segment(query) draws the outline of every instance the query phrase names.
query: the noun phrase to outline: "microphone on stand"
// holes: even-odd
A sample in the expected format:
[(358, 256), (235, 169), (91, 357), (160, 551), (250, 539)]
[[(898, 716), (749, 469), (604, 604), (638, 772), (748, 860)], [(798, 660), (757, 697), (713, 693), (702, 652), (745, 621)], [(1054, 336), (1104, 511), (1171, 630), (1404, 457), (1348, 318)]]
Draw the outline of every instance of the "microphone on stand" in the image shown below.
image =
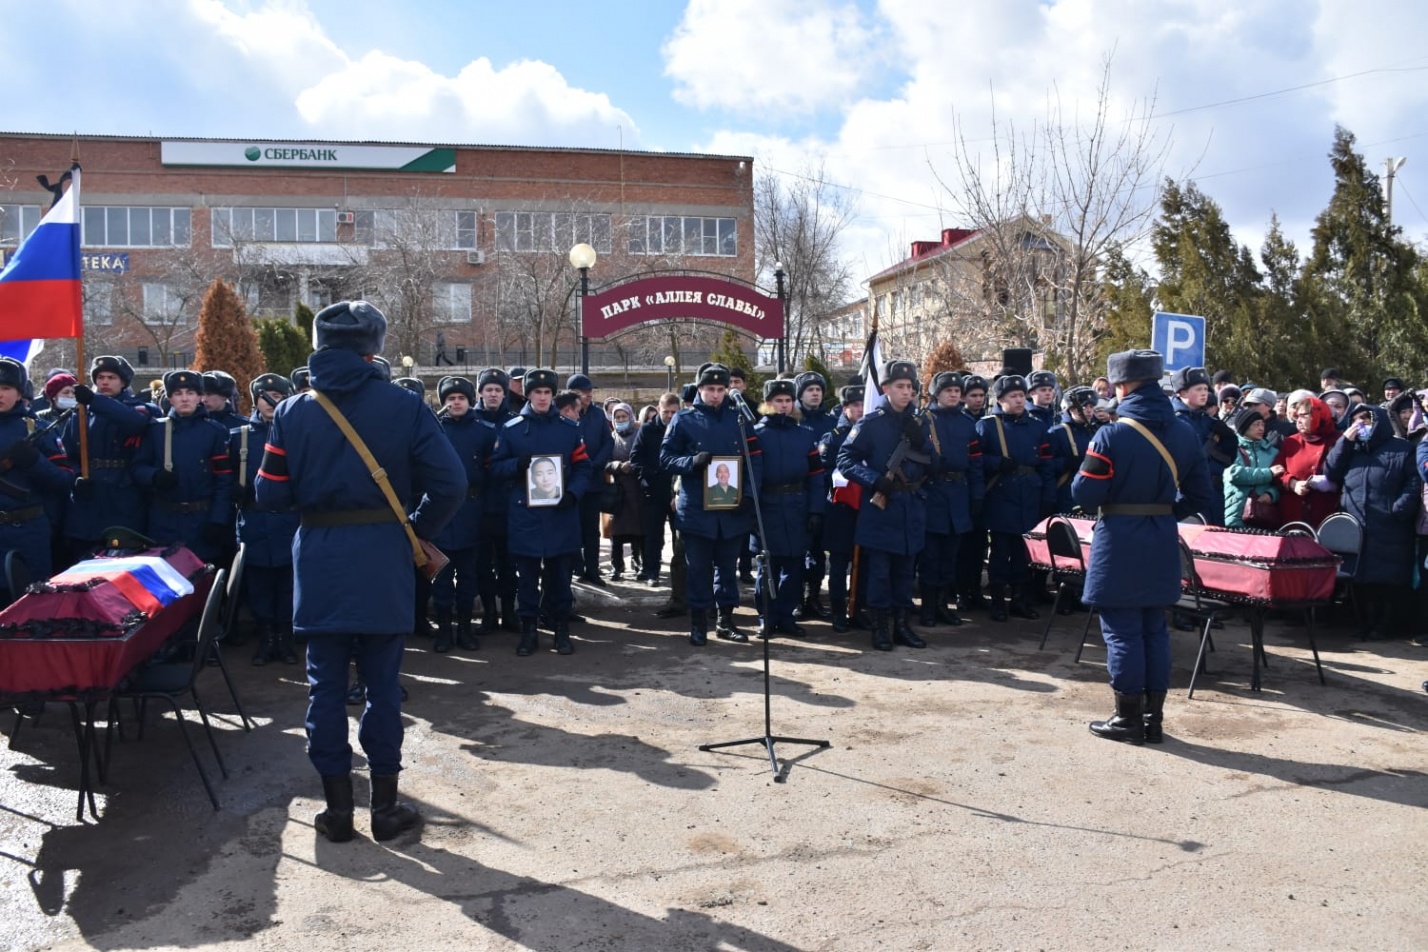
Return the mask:
[(737, 390), (730, 390), (729, 394), (737, 409), (741, 416), (751, 425), (757, 423), (757, 417), (749, 405), (745, 400), (741, 392)]

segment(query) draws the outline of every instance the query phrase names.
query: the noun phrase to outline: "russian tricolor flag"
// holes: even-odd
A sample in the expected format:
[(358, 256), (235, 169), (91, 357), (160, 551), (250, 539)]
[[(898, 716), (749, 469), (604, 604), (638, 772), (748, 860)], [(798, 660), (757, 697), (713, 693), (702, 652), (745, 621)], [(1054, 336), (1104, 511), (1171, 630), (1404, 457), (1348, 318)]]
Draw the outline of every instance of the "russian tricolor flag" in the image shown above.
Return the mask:
[(78, 338), (82, 334), (81, 244), (79, 211), (80, 169), (74, 166), (69, 188), (10, 257), (0, 275), (0, 347), (0, 353), (25, 362), (36, 353), (43, 338)]

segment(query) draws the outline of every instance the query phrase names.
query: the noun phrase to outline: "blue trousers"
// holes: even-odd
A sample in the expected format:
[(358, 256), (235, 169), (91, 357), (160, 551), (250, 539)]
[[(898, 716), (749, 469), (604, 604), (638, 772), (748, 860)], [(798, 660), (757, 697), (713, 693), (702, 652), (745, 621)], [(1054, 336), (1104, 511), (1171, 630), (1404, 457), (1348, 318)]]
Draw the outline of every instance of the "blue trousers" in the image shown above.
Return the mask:
[(267, 566), (245, 565), (243, 572), (242, 587), (243, 595), (250, 613), (255, 621), (264, 626), (274, 626), (280, 631), (292, 631), (294, 577), (292, 565), (271, 567)]
[(349, 660), (355, 658), (359, 675), (366, 684), (366, 705), (360, 719), (358, 738), (373, 775), (388, 775), (400, 772), (403, 731), (399, 677), (406, 635), (321, 634), (309, 637), (307, 649), (307, 672), (309, 684), (309, 704), (305, 721), (310, 761), (321, 776), (339, 776), (350, 772), (352, 764), (346, 700)]
[(517, 578), (517, 614), (522, 618), (537, 618), (543, 608), (554, 620), (568, 619), (572, 611), (571, 569), (576, 555), (566, 554), (542, 558), (530, 556), (514, 556)]
[(956, 582), (958, 593), (972, 595), (981, 592), (981, 577), (988, 550), (988, 533), (982, 520), (974, 521), (973, 529), (961, 537), (958, 553)]
[(912, 608), (913, 602), (914, 557), (863, 547), (861, 559), (868, 567), (866, 597), (861, 600), (868, 608), (876, 610), (899, 610)]
[(989, 584), (993, 586), (1025, 584), (1030, 578), (1030, 567), (1029, 558), (1024, 539), (1021, 535), (1012, 533), (991, 532), (990, 551), (987, 570)]
[(470, 619), (479, 588), (476, 576), (476, 547), (445, 551), (450, 561), (431, 582), (431, 598), (437, 610), (443, 612), (455, 611), (458, 619)]
[(478, 580), (478, 591), (483, 602), (499, 597), (503, 601), (514, 601), (516, 586), (514, 563), (509, 553), (508, 537), (502, 525), (502, 532), (494, 532), (484, 527), (478, 539), (475, 570)]
[(579, 574), (593, 577), (600, 575), (599, 557), (600, 543), (599, 523), (600, 522), (600, 492), (586, 492), (579, 501), (578, 506), (582, 551), (582, 560), (579, 566)]
[(811, 587), (816, 590), (821, 587), (827, 571), (827, 561), (823, 538), (823, 530), (821, 525), (818, 532), (809, 534), (809, 546), (805, 561), (805, 575)]
[(644, 577), (654, 579), (659, 578), (662, 561), (663, 544), (666, 525), (672, 522), (673, 515), (670, 506), (672, 496), (664, 494), (645, 494), (642, 500), (641, 517), (644, 547), (642, 569)]
[(1168, 691), (1171, 668), (1170, 643), (1164, 608), (1118, 607), (1097, 606), (1100, 616), (1103, 638), (1107, 647), (1108, 669), (1113, 691), (1124, 694), (1139, 694), (1146, 691), (1163, 692)]
[(722, 608), (736, 608), (739, 603), (737, 572), (738, 553), (741, 547), (747, 545), (747, 536), (714, 539), (686, 532), (682, 534), (688, 571), (686, 601), (690, 611), (707, 611), (715, 605)]
[(939, 587), (952, 585), (957, 578), (959, 542), (961, 537), (954, 533), (936, 533), (928, 532), (925, 537), (925, 542), (921, 557), (919, 579), (924, 586)]
[[(773, 624), (789, 624), (793, 622), (793, 611), (801, 603), (804, 571), (803, 556), (771, 556), (772, 567), (766, 566), (761, 556), (758, 560), (758, 571), (756, 593), (757, 610), (766, 622)], [(768, 606), (769, 595), (774, 594), (774, 583), (778, 585), (771, 611)]]

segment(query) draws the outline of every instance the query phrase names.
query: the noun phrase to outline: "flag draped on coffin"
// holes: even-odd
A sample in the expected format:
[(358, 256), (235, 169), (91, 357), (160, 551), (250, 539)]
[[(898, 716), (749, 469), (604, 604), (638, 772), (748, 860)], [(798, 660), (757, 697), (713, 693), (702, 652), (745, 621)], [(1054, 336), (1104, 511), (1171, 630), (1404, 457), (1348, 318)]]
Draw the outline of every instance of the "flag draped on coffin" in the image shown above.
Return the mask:
[(10, 257), (0, 275), (0, 353), (27, 362), (39, 351), (44, 338), (76, 338), (82, 334), (82, 305), (79, 214), (80, 170), (75, 166), (69, 188)]

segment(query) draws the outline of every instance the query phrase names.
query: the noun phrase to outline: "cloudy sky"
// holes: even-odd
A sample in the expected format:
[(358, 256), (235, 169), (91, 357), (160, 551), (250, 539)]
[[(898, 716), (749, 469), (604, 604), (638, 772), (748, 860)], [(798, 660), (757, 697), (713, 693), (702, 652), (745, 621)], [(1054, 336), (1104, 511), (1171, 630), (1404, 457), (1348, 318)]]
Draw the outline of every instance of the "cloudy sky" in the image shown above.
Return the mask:
[(344, 0), (0, 0), (0, 34), (8, 71), (3, 124), (8, 131), (259, 138), (318, 138), (609, 147), (754, 155), (758, 168), (792, 175), (819, 166), (857, 205), (845, 250), (860, 274), (870, 274), (904, 255), (908, 242), (960, 224), (943, 182), (955, 180), (954, 143), (980, 155), (989, 148), (992, 112), (1026, 130), (1043, 120), (1053, 96), (1068, 116), (1092, 110), (1103, 63), (1110, 56), (1114, 117), (1153, 100), (1155, 137), (1166, 145), (1165, 173), (1190, 176), (1224, 207), (1238, 238), (1256, 248), (1272, 212), (1302, 247), (1332, 185), (1325, 156), (1336, 122), (1352, 130), (1375, 168), (1388, 156), (1408, 156), (1395, 190), (1395, 218), (1416, 241), (1428, 235), (1428, 6), (1404, 0), (1000, 0), (687, 0), (606, 0), (602, 3)]

